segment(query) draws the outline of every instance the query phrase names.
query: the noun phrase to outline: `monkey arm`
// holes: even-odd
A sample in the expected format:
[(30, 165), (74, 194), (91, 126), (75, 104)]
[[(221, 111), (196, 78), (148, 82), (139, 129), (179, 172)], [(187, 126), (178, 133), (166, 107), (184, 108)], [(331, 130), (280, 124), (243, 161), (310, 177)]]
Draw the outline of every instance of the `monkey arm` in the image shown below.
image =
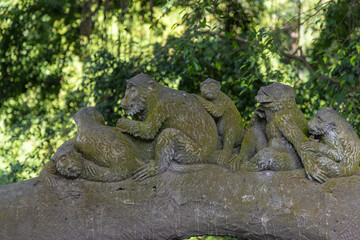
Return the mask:
[(329, 148), (325, 154), (330, 158), (339, 163), (344, 159), (343, 151), (340, 151), (335, 149), (331, 149)]
[(303, 131), (299, 128), (295, 122), (288, 118), (284, 116), (279, 118), (275, 121), (275, 124), (284, 137), (294, 146), (297, 151), (301, 150), (301, 147), (303, 143), (308, 142), (308, 138)]
[(338, 163), (342, 161), (344, 157), (342, 148), (341, 146), (337, 146), (337, 147), (342, 149), (338, 150), (340, 149), (336, 149), (326, 144), (322, 143), (314, 142), (313, 148), (314, 150), (315, 151), (321, 154), (326, 156), (328, 158)]
[(316, 154), (310, 151), (307, 151), (305, 147), (309, 141), (308, 137), (305, 134), (296, 124), (296, 123), (287, 117), (283, 116), (278, 119), (275, 123), (278, 129), (287, 140), (293, 145), (299, 156), (305, 168), (306, 173), (309, 179), (314, 179), (321, 183), (326, 181), (326, 174), (323, 170), (319, 168), (316, 162)]
[(232, 149), (234, 148), (235, 140), (236, 137), (232, 131), (228, 129), (225, 133), (223, 141), (223, 149), (219, 151), (214, 151), (216, 152), (212, 154), (215, 156), (216, 163), (220, 165), (227, 166), (232, 153)]
[(217, 106), (211, 102), (199, 96), (196, 96), (199, 101), (208, 112), (214, 117), (219, 117), (223, 116), (225, 109), (223, 105), (221, 103), (220, 106)]
[(225, 133), (223, 143), (223, 150), (225, 151), (229, 151), (231, 154), (233, 147), (234, 149), (235, 140), (236, 136), (235, 135), (231, 130), (232, 129), (228, 129)]
[(151, 140), (155, 138), (164, 121), (165, 121), (167, 117), (164, 113), (164, 112), (159, 111), (162, 106), (155, 105), (152, 109), (150, 109), (146, 118), (145, 121), (139, 121), (131, 120), (127, 118), (120, 118), (118, 121), (116, 126), (121, 129), (122, 132), (125, 132), (133, 136), (141, 138), (147, 140)]

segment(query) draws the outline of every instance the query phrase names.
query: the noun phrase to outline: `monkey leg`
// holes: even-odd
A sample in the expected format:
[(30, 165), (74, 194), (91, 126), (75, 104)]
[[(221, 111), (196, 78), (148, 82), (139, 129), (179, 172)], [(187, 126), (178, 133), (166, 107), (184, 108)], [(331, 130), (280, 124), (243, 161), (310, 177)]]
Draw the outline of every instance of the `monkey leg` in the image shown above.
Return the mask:
[(359, 168), (357, 164), (346, 164), (346, 162), (336, 162), (336, 161), (326, 157), (319, 157), (319, 158), (315, 160), (315, 162), (320, 169), (324, 171), (325, 175), (328, 177), (335, 177), (350, 176), (357, 172)]
[(253, 171), (259, 171), (259, 167), (255, 166), (250, 166), (253, 164), (249, 164), (249, 160), (253, 157), (254, 157), (256, 153), (263, 149), (267, 147), (268, 143), (265, 133), (260, 128), (256, 127), (253, 126), (246, 130), (245, 134), (242, 140), (240, 151), (238, 155), (236, 157), (231, 164), (231, 169), (235, 171), (244, 168), (240, 165), (246, 165), (245, 168), (254, 169)]
[(219, 165), (226, 166), (228, 165), (228, 161), (231, 157), (233, 148), (234, 148), (235, 143), (236, 139), (236, 133), (230, 129), (228, 129), (225, 133), (223, 139), (223, 148), (214, 152), (209, 156), (208, 161), (210, 163), (214, 163)]
[(166, 171), (173, 162), (180, 164), (191, 164), (202, 163), (207, 153), (203, 149), (198, 143), (196, 143), (190, 138), (179, 130), (171, 128), (169, 128), (162, 131), (159, 136), (155, 148), (155, 159), (146, 164), (137, 170), (134, 175), (135, 180), (143, 180), (147, 178)]
[(277, 151), (272, 148), (268, 147), (264, 148), (255, 154), (255, 156), (248, 161), (244, 161), (241, 167), (241, 169), (249, 171), (262, 171), (264, 170), (281, 171), (297, 169), (300, 167), (296, 165), (298, 164), (294, 164), (294, 159), (291, 158), (293, 158), (290, 154)]
[(188, 164), (201, 163), (205, 153), (199, 144), (194, 142), (193, 140), (186, 135), (180, 131), (176, 129), (169, 128), (164, 130), (159, 136), (157, 144), (155, 148), (155, 161), (157, 161), (159, 165), (159, 168), (166, 170), (172, 161), (174, 161), (180, 164)]
[(317, 159), (315, 161), (319, 168), (324, 171), (326, 176), (329, 177), (335, 177), (339, 176), (343, 174), (342, 168), (344, 168), (343, 164), (338, 163), (326, 157), (321, 157)]

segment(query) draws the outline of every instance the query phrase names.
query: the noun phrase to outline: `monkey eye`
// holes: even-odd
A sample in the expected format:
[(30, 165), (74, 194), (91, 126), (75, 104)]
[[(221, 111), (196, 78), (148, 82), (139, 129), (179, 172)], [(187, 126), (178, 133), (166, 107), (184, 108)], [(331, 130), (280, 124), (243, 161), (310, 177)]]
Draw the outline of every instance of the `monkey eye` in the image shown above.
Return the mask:
[(130, 89), (133, 93), (134, 92), (136, 91), (136, 87), (132, 85), (131, 87), (130, 85)]
[(320, 120), (319, 121), (323, 122), (323, 119), (319, 116), (316, 117)]
[(127, 84), (126, 89), (130, 89), (135, 87), (136, 86), (132, 83), (128, 83), (130, 84)]

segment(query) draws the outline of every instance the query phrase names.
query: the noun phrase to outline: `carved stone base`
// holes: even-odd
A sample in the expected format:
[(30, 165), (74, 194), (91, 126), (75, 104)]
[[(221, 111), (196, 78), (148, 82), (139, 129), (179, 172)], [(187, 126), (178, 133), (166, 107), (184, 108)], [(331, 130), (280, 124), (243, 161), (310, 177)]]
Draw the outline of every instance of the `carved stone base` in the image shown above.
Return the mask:
[(138, 183), (131, 180), (113, 183), (96, 183), (83, 180), (73, 180), (59, 179), (57, 187), (51, 188), (41, 182), (36, 178), (26, 181), (0, 187), (0, 239), (157, 239), (179, 239), (201, 235), (233, 236), (242, 239), (360, 239), (360, 176), (355, 176), (346, 178), (330, 179), (323, 185), (306, 180), (303, 171), (281, 172), (244, 172), (232, 173), (220, 167), (210, 165), (206, 171), (188, 174), (166, 173)]

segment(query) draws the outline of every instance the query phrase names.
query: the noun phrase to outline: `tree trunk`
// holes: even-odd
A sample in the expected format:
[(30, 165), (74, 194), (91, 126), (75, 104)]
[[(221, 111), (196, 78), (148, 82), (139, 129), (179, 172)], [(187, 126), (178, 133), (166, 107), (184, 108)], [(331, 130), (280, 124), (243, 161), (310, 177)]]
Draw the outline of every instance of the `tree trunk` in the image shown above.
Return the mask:
[(37, 178), (0, 187), (0, 239), (157, 239), (179, 239), (202, 235), (230, 236), (243, 239), (360, 239), (360, 177), (356, 176), (344, 178), (330, 179), (324, 184), (319, 184), (306, 179), (303, 171), (275, 172), (242, 172), (232, 173), (225, 169), (209, 164), (207, 170), (195, 173), (181, 174), (168, 172), (138, 183), (131, 180), (112, 183), (99, 183), (82, 180), (70, 180), (59, 178), (56, 187), (51, 188)]

